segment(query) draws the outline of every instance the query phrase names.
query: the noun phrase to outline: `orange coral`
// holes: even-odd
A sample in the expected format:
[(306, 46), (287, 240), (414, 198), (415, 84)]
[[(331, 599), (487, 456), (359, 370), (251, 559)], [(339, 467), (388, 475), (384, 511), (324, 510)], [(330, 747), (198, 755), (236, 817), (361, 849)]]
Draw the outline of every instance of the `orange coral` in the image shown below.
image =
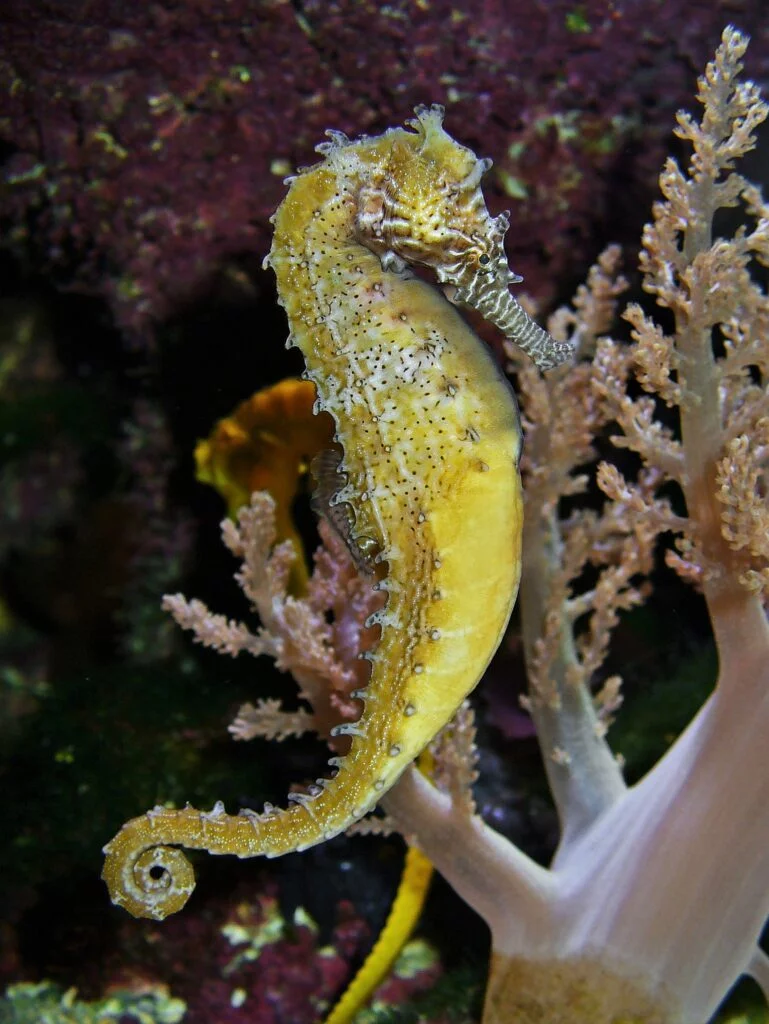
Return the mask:
[(248, 503), (254, 491), (267, 491), (275, 498), (277, 541), (291, 540), (299, 556), (292, 565), (289, 589), (292, 594), (304, 593), (307, 583), (307, 567), (303, 546), (292, 519), (292, 507), (313, 456), (332, 444), (333, 422), (329, 414), (314, 415), (315, 387), (311, 382), (288, 378), (257, 392), (238, 406), (231, 415), (219, 421), (208, 438), (197, 443), (195, 454), (198, 480), (214, 487), (226, 500), (229, 517), (234, 517), (239, 509)]

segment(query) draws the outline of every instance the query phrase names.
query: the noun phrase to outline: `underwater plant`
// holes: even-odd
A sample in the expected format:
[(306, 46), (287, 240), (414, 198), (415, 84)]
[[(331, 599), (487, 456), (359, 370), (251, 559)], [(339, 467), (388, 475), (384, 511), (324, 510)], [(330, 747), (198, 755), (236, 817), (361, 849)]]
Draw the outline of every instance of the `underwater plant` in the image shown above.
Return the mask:
[[(271, 254), (291, 322), (321, 402), (336, 417), (341, 448), (321, 469), (330, 498), (316, 574), (325, 588), (300, 599), (286, 594), (292, 544), (275, 544), (275, 503), (258, 492), (224, 538), (245, 563), (238, 579), (263, 620), (257, 635), (178, 595), (165, 601), (177, 619), (202, 642), (228, 653), (269, 653), (294, 674), (311, 704), (330, 678), (372, 661), (372, 675), (345, 696), (379, 705), (320, 728), (337, 746), (339, 776), (292, 795), (293, 808), (259, 815), (158, 808), (127, 824), (108, 845), (105, 876), (114, 900), (136, 914), (163, 917), (185, 903), (194, 882), (179, 845), (247, 855), (301, 849), (363, 817), (378, 795), (390, 821), (420, 849), (490, 927), (493, 953), (483, 1023), (706, 1024), (738, 977), (750, 973), (769, 996), (769, 960), (758, 944), (769, 910), (769, 831), (766, 740), (769, 730), (769, 631), (762, 599), (769, 582), (769, 525), (765, 477), (769, 435), (769, 301), (752, 271), (769, 265), (769, 213), (759, 191), (734, 169), (768, 112), (753, 83), (738, 80), (747, 39), (730, 27), (699, 84), (702, 119), (679, 113), (677, 134), (693, 148), (689, 167), (668, 160), (639, 261), (645, 289), (665, 311), (658, 321), (635, 304), (624, 310), (633, 332), (629, 345), (608, 337), (622, 287), (615, 250), (604, 253), (571, 307), (551, 316), (548, 335), (525, 318), (506, 290), (511, 276), (501, 249), (506, 220), (488, 218), (484, 235), (459, 230), (455, 210), (486, 214), (478, 184), (485, 165), (444, 135), (437, 111), (418, 111), (414, 129), (356, 143), (333, 135), (322, 163), (299, 177), (309, 195), (291, 189), (275, 223), (283, 245)], [(703, 593), (720, 659), (713, 692), (680, 737), (640, 781), (628, 787), (605, 733), (621, 699), (619, 679), (600, 677), (618, 615), (645, 599), (659, 536), (677, 535), (666, 564)], [(502, 634), (516, 588), (520, 532), (524, 554), (520, 600), (531, 710), (561, 826), (560, 843), (549, 869), (538, 865), (476, 815), (471, 791), (475, 775), (474, 728), (464, 701)], [(575, 362), (542, 375), (509, 344), (505, 348), (518, 376), (527, 439), (523, 528), (516, 490), (517, 427), (492, 364), (443, 298), (408, 273), (411, 261), (432, 266), (451, 300), (473, 306), (519, 340), (531, 339), (544, 367), (573, 349)], [(635, 452), (642, 465), (634, 480), (606, 461), (595, 472), (607, 500), (599, 512), (562, 502), (585, 491), (598, 433), (616, 423), (615, 445)], [(290, 719), (273, 703), (250, 709), (234, 727), (240, 735), (278, 735), (315, 726), (309, 711)], [(353, 577), (369, 599), (388, 597), (383, 608), (350, 599), (356, 643), (345, 648), (328, 615)], [(424, 158), (419, 185), (438, 194), (433, 206), (389, 176), (410, 145)], [(459, 715), (434, 743), (434, 780), (408, 765), (459, 707)], [(726, 238), (715, 235), (715, 215), (739, 205), (748, 223)], [(368, 161), (369, 148), (388, 138), (395, 155), (384, 167)], [(462, 337), (461, 360), (448, 368), (443, 364), (453, 331)], [(371, 435), (384, 437), (397, 436), (373, 469)], [(355, 218), (357, 235), (340, 243), (336, 231), (343, 218)], [(425, 317), (422, 332), (403, 342), (415, 313)], [(299, 198), (310, 201), (311, 233), (298, 215)], [(324, 300), (320, 318), (309, 301), (310, 284)], [(378, 626), (382, 635), (370, 651), (364, 633)], [(338, 299), (341, 284), (356, 298), (354, 309)], [(396, 350), (397, 371), (389, 369), (385, 340)], [(445, 246), (440, 263), (434, 257), (436, 237)]]

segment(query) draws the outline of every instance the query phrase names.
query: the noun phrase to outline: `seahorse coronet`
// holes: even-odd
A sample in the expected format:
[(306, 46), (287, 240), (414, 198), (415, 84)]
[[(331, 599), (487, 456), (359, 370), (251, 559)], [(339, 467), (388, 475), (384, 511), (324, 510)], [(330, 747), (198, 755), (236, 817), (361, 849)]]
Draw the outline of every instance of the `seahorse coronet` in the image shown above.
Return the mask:
[(514, 394), (490, 354), (442, 291), (401, 267), (425, 266), (491, 321), (517, 336), (545, 368), (567, 357), (570, 351), (529, 319), (507, 290), (513, 276), (502, 249), (508, 216), (490, 217), (479, 184), (489, 165), (444, 132), (442, 107), (417, 107), (407, 126), (355, 141), (332, 131), (320, 148), (322, 161), (297, 173), (274, 217), (274, 242), (265, 263), (276, 274), (279, 300), (289, 318), (289, 342), (300, 349), (317, 394), (314, 411), (331, 413), (338, 452), (333, 470), (344, 478), (326, 485), (320, 506), (387, 603), (368, 620), (381, 632), (373, 649), (360, 653), (371, 664), (358, 721), (338, 724), (332, 734), (349, 737), (349, 752), (328, 762), (337, 773), (303, 793), (290, 795), (286, 808), (228, 816), (218, 805), (210, 812), (158, 808), (127, 823), (107, 846), (103, 875), (115, 901), (135, 915), (160, 918), (182, 906), (191, 891), (190, 866), (179, 847), (205, 849), (215, 854), (279, 856), (332, 838), (370, 810), (453, 715), (481, 677), (503, 634), (516, 596), (520, 571), (522, 504), (518, 464), (521, 436)]

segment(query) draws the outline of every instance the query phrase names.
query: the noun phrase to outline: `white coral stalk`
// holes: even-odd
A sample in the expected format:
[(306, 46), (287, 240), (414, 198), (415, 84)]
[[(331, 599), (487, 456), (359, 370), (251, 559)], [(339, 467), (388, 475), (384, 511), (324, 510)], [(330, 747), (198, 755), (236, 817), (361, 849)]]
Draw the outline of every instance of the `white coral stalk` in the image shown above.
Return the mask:
[[(387, 811), (416, 838), (443, 874), (489, 923), (493, 938), (493, 963), (483, 1024), (618, 1024), (706, 1024), (738, 977), (749, 972), (769, 991), (769, 961), (757, 945), (769, 911), (769, 633), (761, 595), (769, 584), (765, 485), (769, 301), (748, 272), (752, 260), (768, 264), (769, 216), (758, 191), (733, 171), (734, 162), (753, 146), (753, 129), (768, 113), (754, 86), (737, 81), (747, 40), (729, 28), (699, 87), (703, 121), (679, 114), (679, 132), (695, 150), (687, 174), (669, 160), (660, 179), (664, 196), (645, 232), (641, 261), (645, 288), (674, 313), (675, 330), (668, 336), (639, 307), (631, 307), (632, 347), (599, 338), (593, 367), (572, 369), (572, 383), (587, 375), (597, 408), (581, 397), (581, 417), (595, 427), (613, 418), (623, 431), (614, 442), (637, 452), (646, 465), (635, 484), (605, 465), (598, 478), (611, 502), (601, 514), (574, 514), (565, 522), (557, 518), (558, 497), (576, 490), (560, 478), (591, 459), (590, 441), (564, 442), (570, 416), (561, 407), (579, 408), (563, 374), (545, 382), (522, 377), (529, 444), (530, 582), (522, 581), (524, 640), (532, 685), (531, 705), (562, 827), (562, 840), (549, 871), (541, 868), (477, 819), (462, 818), (449, 799), (412, 772), (386, 800)], [(667, 563), (700, 587), (707, 602), (719, 656), (719, 675), (713, 693), (669, 751), (639, 783), (628, 789), (619, 777), (590, 700), (590, 677), (603, 660), (617, 611), (641, 600), (655, 535), (665, 529), (683, 534)], [(654, 401), (628, 396), (624, 385), (633, 370), (642, 387), (680, 412), (680, 442), (657, 421)], [(741, 203), (756, 225), (726, 240), (711, 237), (717, 209)], [(675, 515), (655, 491), (666, 482), (681, 487), (688, 515)], [(599, 570), (598, 584), (579, 595), (571, 592), (582, 566), (589, 562)], [(581, 338), (588, 337), (591, 300), (584, 295), (573, 326)], [(576, 613), (591, 618), (582, 639), (573, 635)], [(725, 355), (713, 351), (714, 331), (722, 334)], [(594, 277), (592, 306), (602, 289)]]
[[(769, 634), (761, 607), (754, 603), (753, 612), (740, 616), (726, 660), (730, 686), (721, 684), (671, 750), (640, 783), (626, 791), (545, 871), (476, 819), (469, 825), (453, 814), (449, 801), (414, 773), (388, 798), (386, 807), (406, 831), (412, 831), (437, 867), (491, 926), (496, 966), (528, 965), (524, 979), (516, 973), (514, 992), (492, 974), (485, 1022), (546, 1020), (571, 1024), (609, 1024), (625, 1012), (631, 1021), (664, 1024), (705, 1024), (739, 976), (765, 962), (754, 951), (769, 910), (769, 825), (766, 814), (769, 719)], [(534, 1005), (554, 1016), (525, 1016)], [(566, 1001), (582, 993), (570, 1010)]]

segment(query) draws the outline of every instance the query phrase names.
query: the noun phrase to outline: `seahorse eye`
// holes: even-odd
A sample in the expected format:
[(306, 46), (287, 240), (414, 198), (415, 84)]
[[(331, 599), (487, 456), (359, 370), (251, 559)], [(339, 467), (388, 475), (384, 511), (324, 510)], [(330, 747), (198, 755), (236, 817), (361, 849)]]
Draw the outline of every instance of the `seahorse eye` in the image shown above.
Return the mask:
[(490, 262), (490, 258), (486, 253), (479, 255), (479, 264), (482, 266), (487, 266)]

